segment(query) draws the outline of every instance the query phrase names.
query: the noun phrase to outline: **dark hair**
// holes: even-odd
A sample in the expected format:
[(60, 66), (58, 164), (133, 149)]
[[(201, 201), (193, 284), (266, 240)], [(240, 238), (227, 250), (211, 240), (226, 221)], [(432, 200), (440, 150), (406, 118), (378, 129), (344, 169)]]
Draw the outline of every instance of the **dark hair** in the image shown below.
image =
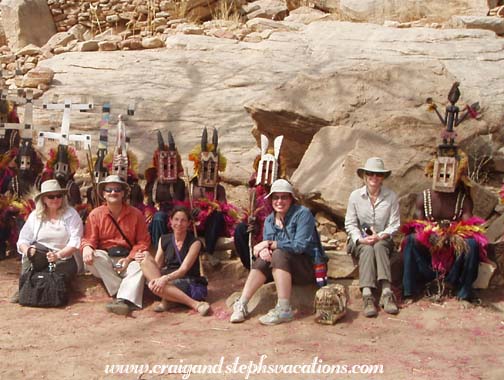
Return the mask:
[(173, 208), (171, 213), (170, 215), (170, 219), (178, 212), (183, 212), (186, 216), (189, 221), (191, 221), (191, 214), (189, 210), (186, 206), (180, 205), (178, 205)]

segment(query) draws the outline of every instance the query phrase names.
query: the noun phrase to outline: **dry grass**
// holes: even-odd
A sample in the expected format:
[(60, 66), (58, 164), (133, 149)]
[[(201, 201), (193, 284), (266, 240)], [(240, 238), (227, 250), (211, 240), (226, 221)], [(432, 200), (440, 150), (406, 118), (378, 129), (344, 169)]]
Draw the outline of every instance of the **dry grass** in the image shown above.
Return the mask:
[(236, 4), (234, 0), (218, 0), (215, 6), (212, 7), (212, 19), (216, 20), (220, 20), (231, 21), (235, 23), (242, 23), (242, 20), (238, 10), (238, 6)]

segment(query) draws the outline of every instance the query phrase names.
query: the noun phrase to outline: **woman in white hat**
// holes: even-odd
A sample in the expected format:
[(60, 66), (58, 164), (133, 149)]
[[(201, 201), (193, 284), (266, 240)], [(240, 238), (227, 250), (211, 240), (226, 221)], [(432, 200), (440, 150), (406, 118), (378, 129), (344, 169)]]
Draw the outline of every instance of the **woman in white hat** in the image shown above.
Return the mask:
[(399, 205), (397, 195), (389, 189), (383, 186), (383, 182), (392, 172), (386, 169), (383, 160), (377, 157), (368, 158), (364, 167), (358, 168), (357, 175), (364, 180), (364, 186), (352, 192), (349, 199), (345, 220), (345, 228), (349, 238), (349, 250), (359, 261), (359, 280), (364, 302), (364, 316), (369, 317), (377, 316), (377, 310), (372, 292), (377, 286), (378, 282), (381, 286), (382, 292), (379, 303), (385, 312), (397, 315), (398, 311), (394, 295), (391, 289), (390, 255), (394, 247), (392, 236), (398, 231), (400, 224)]
[(270, 193), (266, 196), (272, 201), (273, 212), (265, 219), (262, 242), (254, 246), (253, 252), (256, 259), (249, 274), (240, 298), (234, 304), (230, 322), (235, 323), (243, 322), (248, 315), (247, 303), (258, 289), (268, 280), (272, 278), (275, 282), (278, 298), (276, 306), (258, 320), (265, 325), (272, 325), (291, 321), (294, 316), (290, 303), (292, 284), (304, 284), (315, 283), (311, 253), (317, 245), (315, 220), (309, 209), (295, 203), (294, 190), (291, 184), (283, 179), (278, 179), (272, 184)]
[(18, 251), (22, 256), (22, 274), (30, 269), (30, 261), (27, 259), (43, 246), (46, 253), (47, 261), (56, 265), (55, 271), (65, 274), (65, 281), (69, 281), (76, 274), (78, 269), (74, 254), (77, 254), (83, 230), (82, 220), (76, 210), (68, 205), (66, 194), (67, 190), (61, 188), (57, 180), (52, 179), (42, 183), (40, 193), (35, 196), (34, 200), (36, 204), (35, 210), (31, 212), (21, 230), (17, 244)]

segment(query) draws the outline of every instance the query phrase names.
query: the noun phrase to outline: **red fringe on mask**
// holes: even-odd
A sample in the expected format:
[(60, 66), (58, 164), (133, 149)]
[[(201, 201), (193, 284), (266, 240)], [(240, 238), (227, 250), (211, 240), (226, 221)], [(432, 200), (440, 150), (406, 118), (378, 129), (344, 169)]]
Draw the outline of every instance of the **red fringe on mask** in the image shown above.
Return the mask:
[[(211, 201), (207, 199), (199, 199), (193, 201), (193, 208), (198, 208), (201, 210), (197, 217), (196, 224), (197, 231), (201, 232), (205, 231), (206, 220), (213, 211), (221, 211), (223, 214), (225, 222), (225, 236), (228, 237), (232, 236), (236, 223), (240, 220), (238, 208), (230, 203), (215, 201)], [(182, 205), (190, 209), (190, 203), (187, 201), (183, 202), (175, 202), (176, 205)]]
[[(442, 274), (448, 273), (456, 259), (460, 254), (466, 254), (468, 248), (464, 239), (471, 238), (476, 241), (479, 247), (479, 255), (481, 261), (487, 261), (487, 254), (486, 247), (488, 240), (484, 233), (485, 229), (481, 226), (484, 222), (482, 218), (473, 217), (465, 221), (451, 222), (447, 228), (441, 228), (437, 222), (431, 222), (423, 220), (414, 220), (406, 224), (401, 227), (401, 232), (405, 234), (415, 233), (419, 243), (428, 248), (432, 258), (432, 269)], [(402, 243), (402, 248), (404, 248), (405, 238)]]

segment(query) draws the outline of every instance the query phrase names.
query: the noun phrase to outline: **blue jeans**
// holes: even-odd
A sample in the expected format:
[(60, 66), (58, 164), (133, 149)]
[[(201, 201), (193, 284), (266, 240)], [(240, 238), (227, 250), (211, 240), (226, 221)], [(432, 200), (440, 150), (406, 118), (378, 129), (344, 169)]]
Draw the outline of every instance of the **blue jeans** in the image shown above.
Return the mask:
[(157, 249), (159, 242), (159, 238), (163, 235), (168, 233), (168, 213), (163, 211), (157, 211), (154, 215), (149, 226), (149, 232), (151, 236), (151, 241), (154, 248)]
[[(418, 294), (420, 287), (436, 278), (436, 273), (432, 268), (430, 253), (427, 248), (419, 243), (416, 239), (414, 234), (410, 234), (405, 237), (406, 241), (403, 251), (403, 293), (406, 298)], [(455, 287), (457, 291), (457, 297), (461, 299), (469, 299), (472, 295), (472, 284), (476, 279), (478, 274), (479, 260), (479, 247), (476, 241), (471, 238), (465, 239), (469, 249), (467, 253), (459, 255), (445, 279), (449, 283)]]

